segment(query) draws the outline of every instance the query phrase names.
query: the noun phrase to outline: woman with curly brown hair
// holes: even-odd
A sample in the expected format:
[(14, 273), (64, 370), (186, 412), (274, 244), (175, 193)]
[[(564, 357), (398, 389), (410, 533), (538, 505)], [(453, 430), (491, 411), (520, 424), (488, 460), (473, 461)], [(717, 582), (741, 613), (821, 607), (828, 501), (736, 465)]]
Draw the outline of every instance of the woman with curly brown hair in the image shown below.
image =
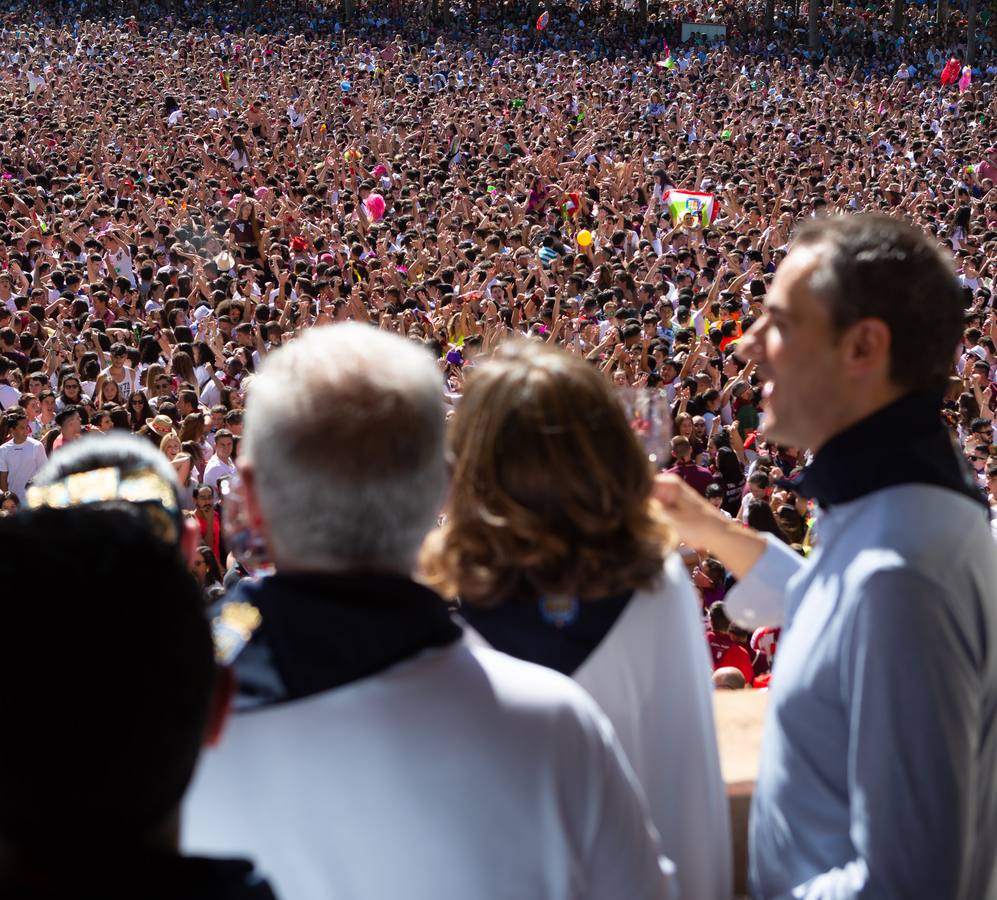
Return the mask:
[(525, 342), (505, 344), (492, 361), (475, 370), (451, 424), (452, 485), (443, 526), (429, 538), (423, 553), (424, 577), (434, 588), (461, 601), (461, 615), (479, 639), (508, 654), (567, 673), (589, 691), (609, 716), (647, 794), (652, 818), (661, 835), (663, 851), (676, 863), (683, 896), (711, 899), (731, 896), (729, 822), (712, 717), (709, 662), (697, 599), (674, 549), (675, 539), (652, 495), (653, 471), (606, 379), (587, 363), (548, 346)]

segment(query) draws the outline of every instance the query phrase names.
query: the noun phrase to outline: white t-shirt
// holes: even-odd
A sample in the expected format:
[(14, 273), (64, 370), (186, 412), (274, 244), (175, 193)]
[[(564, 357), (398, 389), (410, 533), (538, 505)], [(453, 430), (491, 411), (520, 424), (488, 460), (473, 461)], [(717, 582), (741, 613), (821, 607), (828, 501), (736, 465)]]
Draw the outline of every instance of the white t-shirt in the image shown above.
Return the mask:
[(108, 252), (107, 256), (113, 267), (116, 276), (120, 277), (124, 277), (128, 279), (132, 287), (136, 287), (136, 281), (131, 257), (127, 248), (122, 247), (116, 252)]
[(8, 489), (17, 496), (22, 505), (26, 503), (26, 488), (28, 483), (46, 462), (47, 458), (44, 447), (39, 441), (29, 437), (22, 444), (15, 444), (13, 438), (0, 446), (0, 472), (6, 472), (8, 479)]
[(428, 650), (372, 676), (306, 698), (232, 716), (220, 746), (203, 754), (184, 812), (185, 851), (213, 855), (239, 854), (254, 859), (281, 897), (309, 900), (343, 897), (500, 900), (646, 900), (675, 897), (673, 866), (658, 854), (633, 775), (606, 717), (578, 685), (559, 674), (459, 640), (448, 647)]
[(213, 488), (217, 488), (218, 481), (224, 477), (231, 477), (236, 473), (237, 467), (233, 461), (223, 462), (215, 453), (208, 461), (205, 467), (203, 482), (209, 485)]

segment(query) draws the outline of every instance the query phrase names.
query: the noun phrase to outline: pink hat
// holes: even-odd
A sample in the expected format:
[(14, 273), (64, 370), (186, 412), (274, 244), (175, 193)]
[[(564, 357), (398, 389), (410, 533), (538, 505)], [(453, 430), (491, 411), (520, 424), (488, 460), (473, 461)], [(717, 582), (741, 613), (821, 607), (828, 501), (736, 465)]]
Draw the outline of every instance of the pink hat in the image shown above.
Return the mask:
[(331, 264), (335, 262), (334, 257), (329, 253), (322, 253), (319, 258), (319, 262)]
[(372, 175), (376, 176), (387, 175), (387, 168), (382, 164), (378, 164), (372, 171)]

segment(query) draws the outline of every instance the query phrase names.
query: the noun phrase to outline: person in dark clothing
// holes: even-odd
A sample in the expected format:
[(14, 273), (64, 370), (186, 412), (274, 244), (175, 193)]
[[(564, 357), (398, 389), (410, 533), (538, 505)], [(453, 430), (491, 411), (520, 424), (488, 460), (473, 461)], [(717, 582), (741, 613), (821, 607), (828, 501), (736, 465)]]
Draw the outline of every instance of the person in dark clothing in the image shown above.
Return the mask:
[[(212, 638), (199, 591), (171, 541), (164, 541), (138, 503), (118, 498), (134, 493), (138, 482), (117, 493), (113, 476), (87, 472), (67, 475), (64, 497), (78, 497), (88, 488), (86, 505), (26, 510), (0, 521), (0, 542), (5, 558), (28, 571), (41, 571), (55, 559), (85, 559), (90, 577), (104, 588), (98, 598), (64, 590), (61, 580), (45, 581), (30, 594), (7, 595), (5, 633), (11, 637), (0, 656), (0, 714), (5, 724), (5, 739), (0, 744), (0, 898), (24, 900), (89, 897), (155, 900), (275, 900), (271, 889), (245, 860), (186, 857), (179, 854), (180, 806), (203, 745), (219, 737), (232, 694), (232, 680), (215, 665)], [(29, 500), (55, 502), (48, 491)], [(126, 588), (141, 585), (141, 596)]]

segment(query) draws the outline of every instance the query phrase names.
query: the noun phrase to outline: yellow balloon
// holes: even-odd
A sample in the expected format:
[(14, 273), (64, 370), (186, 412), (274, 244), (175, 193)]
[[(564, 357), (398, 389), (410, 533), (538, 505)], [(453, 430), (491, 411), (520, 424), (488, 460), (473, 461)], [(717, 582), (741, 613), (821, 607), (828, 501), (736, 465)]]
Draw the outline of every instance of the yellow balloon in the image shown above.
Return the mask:
[(576, 237), (578, 245), (582, 247), (587, 247), (592, 243), (593, 237), (590, 231), (586, 230), (580, 230)]

